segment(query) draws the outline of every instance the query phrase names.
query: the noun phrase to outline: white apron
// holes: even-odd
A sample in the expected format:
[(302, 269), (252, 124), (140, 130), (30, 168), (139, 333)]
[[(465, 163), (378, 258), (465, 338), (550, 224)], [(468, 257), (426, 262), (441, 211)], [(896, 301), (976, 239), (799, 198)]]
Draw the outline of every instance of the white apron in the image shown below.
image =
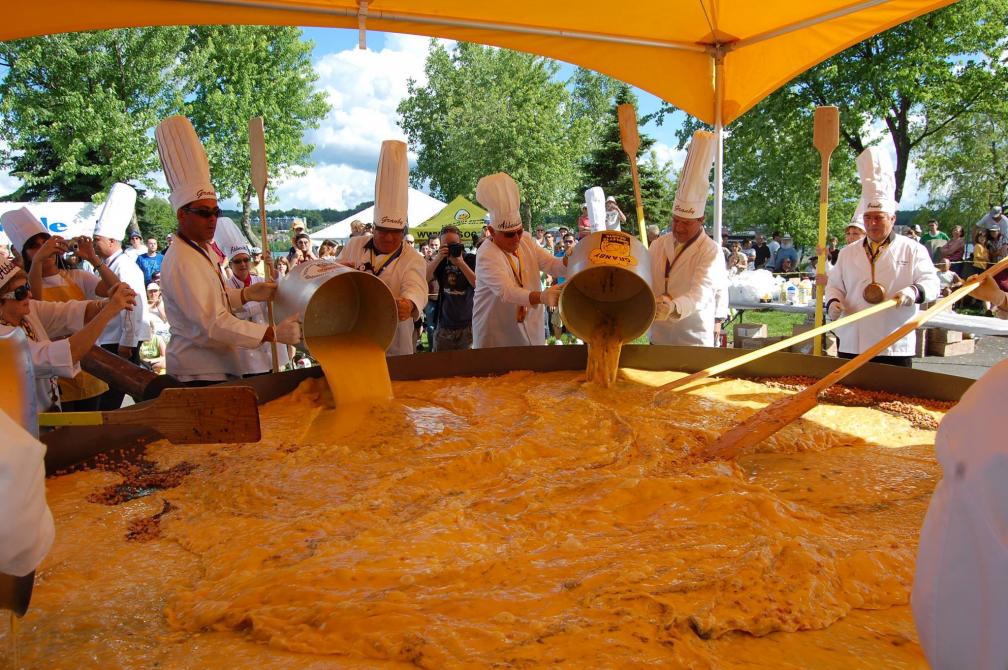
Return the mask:
[[(272, 371), (272, 344), (267, 342), (255, 348), (242, 348), (238, 350), (242, 363), (244, 374), (260, 374)], [(268, 325), (268, 308), (266, 302), (250, 301), (245, 304), (241, 310), (234, 312), (237, 318), (254, 323), (264, 325)], [(279, 368), (283, 368), (289, 361), (287, 344), (278, 343), (277, 347)], [(245, 286), (242, 281), (233, 276), (228, 279), (228, 286), (239, 291)], [(261, 277), (250, 275), (250, 285), (266, 281)]]
[(681, 318), (653, 322), (649, 335), (652, 344), (696, 346), (713, 346), (714, 339), (715, 316), (723, 317), (727, 312), (727, 275), (721, 250), (711, 238), (702, 231), (691, 244), (679, 250), (677, 259), (674, 249), (675, 239), (672, 233), (665, 234), (653, 242), (649, 249), (651, 268), (651, 285), (656, 298), (667, 293), (672, 299)]
[(373, 254), (370, 244), (372, 238), (368, 236), (361, 236), (350, 239), (337, 257), (337, 261), (351, 263), (356, 269), (372, 273), (387, 285), (395, 299), (408, 299), (415, 305), (412, 317), (398, 322), (396, 332), (392, 343), (386, 351), (386, 356), (415, 354), (416, 338), (414, 328), (414, 322), (423, 311), (428, 299), (428, 288), (426, 278), (426, 264), (422, 255), (409, 244), (404, 242), (401, 247), (401, 252), (387, 255)]
[[(882, 250), (875, 263), (875, 280), (886, 288), (886, 298), (892, 297), (902, 289), (916, 284), (923, 290), (925, 302), (935, 299), (939, 292), (939, 282), (936, 270), (924, 246), (902, 235), (893, 235), (890, 243)], [(830, 274), (824, 296), (826, 304), (833, 299), (840, 299), (845, 307), (844, 316), (872, 306), (863, 298), (863, 291), (871, 282), (871, 265), (862, 241), (840, 249), (836, 266)], [(906, 307), (894, 307), (851, 324), (837, 333), (840, 352), (858, 354), (893, 332), (912, 318), (918, 311), (917, 304)], [(913, 331), (878, 354), (885, 356), (914, 356), (917, 337)]]
[[(531, 291), (543, 291), (540, 271), (555, 277), (566, 276), (566, 268), (561, 257), (555, 257), (537, 245), (527, 236), (523, 235), (515, 255), (506, 254), (491, 240), (484, 241), (477, 250), (476, 279), (473, 314), (473, 348), (545, 345), (544, 307), (540, 304), (532, 306), (528, 303)], [(527, 311), (523, 323), (516, 320), (519, 306), (527, 306)]]
[(0, 482), (5, 482), (0, 488), (0, 573), (23, 577), (36, 568), (50, 549), (54, 538), (54, 521), (45, 499), (45, 473), (43, 459), (47, 448), (4, 412), (0, 410), (0, 433), (5, 437), (0, 442)]

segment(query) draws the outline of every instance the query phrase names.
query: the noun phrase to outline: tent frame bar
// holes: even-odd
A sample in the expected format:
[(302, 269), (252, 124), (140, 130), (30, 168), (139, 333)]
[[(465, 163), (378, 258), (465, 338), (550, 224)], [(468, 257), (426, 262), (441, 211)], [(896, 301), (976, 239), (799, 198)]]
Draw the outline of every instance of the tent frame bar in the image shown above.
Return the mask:
[(842, 17), (891, 1), (892, 0), (864, 0), (850, 6), (829, 12), (791, 24), (779, 27), (770, 31), (725, 44), (724, 47), (729, 50), (739, 49), (754, 44), (770, 40), (779, 36)]
[[(652, 47), (705, 53), (709, 51), (710, 45), (624, 37), (617, 35), (555, 29), (525, 25), (473, 20), (445, 18), (384, 11), (368, 7), (367, 19), (485, 30), (570, 39), (578, 39), (635, 46)], [(281, 4), (267, 1), (251, 0), (181, 0), (191, 4), (218, 5), (251, 9), (301, 12), (324, 15), (358, 18), (360, 14), (358, 7), (343, 8), (301, 4)]]

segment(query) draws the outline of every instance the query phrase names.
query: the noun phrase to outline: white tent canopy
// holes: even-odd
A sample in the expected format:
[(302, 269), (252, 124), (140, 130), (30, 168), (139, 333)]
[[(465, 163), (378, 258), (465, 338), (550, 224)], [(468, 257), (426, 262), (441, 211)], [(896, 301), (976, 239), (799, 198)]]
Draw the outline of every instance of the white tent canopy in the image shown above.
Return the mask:
[[(373, 205), (309, 235), (314, 245), (327, 239), (341, 242), (345, 242), (349, 237), (351, 230), (351, 224), (355, 219), (365, 223), (373, 223), (374, 206)], [(445, 203), (411, 187), (408, 192), (408, 220), (411, 227), (419, 225), (439, 212), (445, 207)]]

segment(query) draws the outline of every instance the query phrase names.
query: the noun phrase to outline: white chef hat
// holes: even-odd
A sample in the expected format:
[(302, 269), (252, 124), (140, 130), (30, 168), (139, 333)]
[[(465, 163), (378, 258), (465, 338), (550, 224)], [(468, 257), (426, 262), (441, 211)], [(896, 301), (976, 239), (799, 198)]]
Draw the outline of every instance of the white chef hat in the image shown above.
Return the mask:
[(182, 207), (192, 202), (203, 199), (217, 199), (217, 194), (211, 182), (208, 162), (205, 150), (189, 120), (185, 116), (176, 115), (164, 119), (157, 127), (155, 133), (160, 161), (171, 191), (169, 198), (171, 205), (176, 212)]
[(11, 259), (3, 263), (0, 263), (0, 289), (2, 289), (13, 277), (17, 275), (21, 268)]
[(136, 191), (128, 185), (123, 183), (114, 183), (110, 190), (96, 224), (94, 235), (120, 241), (122, 240), (134, 214), (136, 198)]
[(858, 203), (851, 219), (847, 227), (855, 227), (864, 232), (865, 228), (863, 220), (863, 216), (865, 211), (865, 202), (862, 198)]
[(895, 198), (895, 176), (893, 166), (888, 152), (877, 146), (867, 147), (857, 158), (856, 165), (862, 189), (861, 199), (865, 207), (865, 212), (882, 212), (894, 216), (898, 207)]
[(482, 177), (477, 183), (476, 192), (476, 198), (479, 203), (488, 210), (491, 226), (495, 231), (508, 232), (522, 228), (522, 222), (520, 212), (520, 194), (518, 186), (510, 175), (500, 172)]
[(591, 230), (594, 231), (606, 230), (606, 224), (605, 219), (606, 215), (605, 206), (606, 200), (604, 192), (601, 187), (596, 186), (590, 188), (585, 191), (585, 202)]
[(683, 167), (680, 173), (678, 186), (675, 197), (673, 213), (683, 218), (694, 219), (703, 217), (708, 196), (710, 171), (713, 165), (716, 146), (715, 134), (697, 129), (693, 135)]
[(28, 240), (40, 233), (49, 233), (40, 220), (25, 207), (15, 210), (11, 210), (0, 215), (0, 222), (4, 231), (11, 240), (12, 247), (19, 254), (24, 254), (24, 246)]
[(218, 247), (225, 255), (229, 261), (235, 256), (241, 253), (248, 254), (251, 258), (251, 246), (235, 222), (230, 217), (218, 217), (217, 224), (214, 235), (214, 241)]
[(375, 184), (374, 226), (402, 230), (408, 225), (408, 169), (407, 146), (403, 141), (387, 140), (382, 142)]

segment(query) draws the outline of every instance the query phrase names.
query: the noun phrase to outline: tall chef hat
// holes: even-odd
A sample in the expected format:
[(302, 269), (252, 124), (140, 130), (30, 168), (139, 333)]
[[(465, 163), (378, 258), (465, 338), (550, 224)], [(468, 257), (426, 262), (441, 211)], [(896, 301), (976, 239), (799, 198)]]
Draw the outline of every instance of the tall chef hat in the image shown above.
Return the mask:
[(865, 202), (862, 198), (858, 203), (851, 219), (847, 227), (854, 227), (858, 228), (862, 231), (866, 231), (864, 226), (863, 217), (865, 210)]
[(895, 176), (893, 166), (888, 152), (877, 146), (873, 146), (866, 149), (857, 157), (856, 164), (862, 190), (861, 200), (865, 207), (864, 212), (882, 212), (894, 216), (898, 207), (895, 198)]
[(48, 233), (40, 220), (25, 207), (3, 213), (0, 219), (4, 231), (11, 240), (12, 248), (16, 250), (18, 254), (24, 254), (24, 246), (29, 239), (40, 233)]
[(114, 183), (110, 190), (96, 224), (94, 235), (121, 241), (124, 237), (128, 226), (133, 218), (136, 199), (136, 191), (128, 185), (123, 183)]
[(585, 191), (585, 203), (590, 225), (592, 231), (606, 230), (605, 216), (606, 218), (605, 206), (606, 200), (604, 192), (601, 187), (596, 186), (590, 188)]
[(214, 241), (218, 247), (224, 254), (229, 261), (239, 254), (243, 253), (251, 257), (252, 253), (251, 246), (235, 222), (230, 217), (218, 217), (217, 224), (214, 235)]
[(502, 232), (508, 232), (522, 228), (522, 222), (520, 214), (520, 194), (518, 186), (510, 175), (501, 172), (482, 177), (477, 184), (476, 191), (476, 200), (489, 211), (490, 224), (493, 229)]
[(403, 141), (387, 140), (382, 142), (375, 184), (374, 226), (402, 230), (408, 225), (408, 169), (407, 146)]
[(192, 202), (203, 199), (217, 199), (217, 194), (211, 182), (207, 157), (204, 149), (191, 123), (186, 117), (177, 115), (164, 119), (157, 127), (155, 133), (160, 161), (171, 191), (169, 198), (171, 205), (176, 212), (182, 207)]
[(683, 218), (694, 219), (703, 217), (708, 196), (710, 171), (713, 165), (716, 146), (715, 134), (705, 131), (699, 130), (694, 132), (683, 167), (680, 173), (678, 186), (675, 197), (673, 213)]
[(9, 281), (21, 271), (21, 268), (11, 260), (8, 260), (0, 265), (0, 291), (4, 288)]

